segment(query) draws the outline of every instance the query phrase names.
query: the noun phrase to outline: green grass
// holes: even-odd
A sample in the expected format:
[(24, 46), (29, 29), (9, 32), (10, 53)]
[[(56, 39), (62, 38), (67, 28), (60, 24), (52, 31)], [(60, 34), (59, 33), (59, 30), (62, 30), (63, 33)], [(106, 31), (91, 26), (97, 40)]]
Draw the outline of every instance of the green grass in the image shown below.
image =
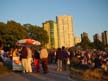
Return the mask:
[(82, 67), (79, 68), (78, 66), (74, 65), (73, 65), (70, 70), (70, 77), (72, 77), (74, 75), (79, 77), (83, 80), (88, 81), (108, 81), (108, 72), (104, 73), (106, 72), (104, 72), (100, 69), (84, 69), (86, 68), (82, 69)]
[(4, 66), (2, 62), (0, 62), (0, 76), (2, 76), (10, 72), (10, 70), (5, 66)]

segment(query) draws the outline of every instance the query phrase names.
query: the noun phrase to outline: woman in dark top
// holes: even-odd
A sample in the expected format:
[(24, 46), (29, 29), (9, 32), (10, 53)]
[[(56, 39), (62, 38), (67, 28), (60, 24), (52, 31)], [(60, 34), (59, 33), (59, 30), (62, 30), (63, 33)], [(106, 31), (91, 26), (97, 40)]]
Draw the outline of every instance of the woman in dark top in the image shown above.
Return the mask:
[(39, 52), (36, 48), (36, 50), (34, 50), (34, 54), (33, 58), (34, 56), (34, 60), (35, 70), (37, 74), (39, 71), (39, 61), (40, 57)]
[(28, 72), (28, 68), (27, 64), (28, 66), (27, 61), (27, 48), (28, 47), (24, 46), (21, 51), (21, 57), (20, 55), (21, 58), (23, 69), (24, 74), (26, 72)]
[(57, 65), (57, 71), (62, 71), (62, 61), (63, 57), (62, 53), (61, 48), (58, 48), (56, 52)]

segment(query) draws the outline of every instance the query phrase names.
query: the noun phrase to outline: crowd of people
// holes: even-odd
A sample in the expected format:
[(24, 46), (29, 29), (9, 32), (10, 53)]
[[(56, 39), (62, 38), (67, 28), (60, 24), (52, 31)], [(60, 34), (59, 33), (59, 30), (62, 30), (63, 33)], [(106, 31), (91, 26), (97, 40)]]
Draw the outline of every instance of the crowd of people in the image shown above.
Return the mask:
[[(12, 59), (15, 57), (19, 57), (19, 59), (21, 62), (23, 69), (22, 71), (25, 73), (30, 73), (34, 71), (36, 71), (34, 72), (39, 73), (41, 69), (39, 68), (42, 67), (43, 71), (44, 74), (48, 73), (48, 64), (56, 64), (56, 70), (62, 72), (60, 71), (64, 71), (69, 70), (69, 69), (73, 63), (77, 64), (79, 66), (90, 68), (98, 68), (102, 69), (102, 70), (107, 72), (108, 70), (108, 50), (102, 51), (103, 50), (90, 49), (82, 50), (77, 49), (73, 50), (65, 48), (64, 46), (60, 48), (56, 49), (52, 49), (48, 50), (44, 47), (39, 48), (24, 46), (21, 47), (17, 47), (13, 48), (6, 52), (2, 49), (0, 49), (0, 61), (5, 62), (7, 59), (7, 57), (11, 59), (13, 63), (16, 60)], [(34, 66), (34, 70), (33, 69), (33, 64)]]
[[(25, 73), (29, 73), (33, 72), (32, 64), (33, 66), (34, 64), (34, 70), (37, 74), (40, 70), (40, 61), (43, 69), (43, 73), (48, 73), (48, 52), (46, 48), (45, 47), (41, 47), (41, 49), (38, 49), (34, 47), (24, 46), (21, 47), (18, 47), (12, 48), (6, 52), (2, 49), (0, 49), (0, 61), (3, 61), (1, 62), (6, 63), (8, 60), (9, 58), (12, 62), (12, 70), (14, 67), (14, 63), (18, 64), (21, 63), (23, 73), (24, 72)], [(17, 58), (19, 59), (16, 59)]]
[[(90, 49), (84, 49), (86, 50), (79, 49), (73, 48), (75, 49), (67, 49), (64, 47), (60, 48), (58, 48), (54, 53), (54, 51), (49, 53), (49, 56), (52, 57), (52, 60), (49, 58), (49, 63), (53, 63), (52, 62), (57, 64), (57, 71), (59, 71), (66, 70), (67, 66), (74, 67), (73, 65), (79, 66), (81, 68), (89, 69), (93, 69), (97, 68), (102, 70), (103, 71), (108, 72), (108, 49), (104, 50)], [(53, 59), (55, 61), (52, 61)]]
[[(71, 54), (72, 56), (71, 57), (72, 61), (76, 61), (77, 65), (88, 68), (89, 70), (90, 68), (93, 69), (97, 68), (102, 70), (106, 72), (108, 71), (108, 50), (103, 50), (105, 51), (101, 50), (91, 49), (88, 49), (84, 50), (77, 50), (73, 52), (72, 50)], [(74, 60), (75, 59), (77, 60)]]

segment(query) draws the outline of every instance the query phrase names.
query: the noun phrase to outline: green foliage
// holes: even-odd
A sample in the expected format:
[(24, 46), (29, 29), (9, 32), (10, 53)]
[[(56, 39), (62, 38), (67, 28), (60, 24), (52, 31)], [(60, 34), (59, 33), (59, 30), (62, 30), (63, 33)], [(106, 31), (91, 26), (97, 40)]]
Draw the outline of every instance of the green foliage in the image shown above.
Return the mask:
[(95, 39), (94, 42), (94, 47), (97, 49), (104, 50), (105, 47), (103, 43), (97, 39)]
[[(40, 34), (39, 32), (38, 37), (41, 42), (43, 46), (44, 45), (47, 43), (48, 43), (48, 36), (47, 31), (45, 31), (42, 27), (40, 31), (39, 29)], [(42, 29), (42, 33), (41, 31)]]
[(0, 25), (0, 40), (3, 41), (4, 47), (7, 47), (5, 48), (10, 47), (16, 46), (15, 45), (17, 40), (27, 37), (27, 32), (25, 28), (24, 30), (24, 27), (18, 23), (17, 23), (14, 21), (8, 21), (7, 24), (1, 22)]
[(29, 37), (34, 39), (40, 41), (42, 45), (46, 45), (44, 44), (48, 43), (48, 36), (46, 31), (41, 27), (28, 24), (26, 24), (23, 26), (27, 29), (28, 35)]
[(22, 25), (19, 23), (14, 22), (16, 21), (8, 21), (6, 24), (2, 22), (0, 22), (0, 41), (3, 41), (1, 42), (0, 42), (0, 46), (1, 46), (3, 42), (3, 46), (6, 48), (14, 47), (17, 41), (17, 40), (27, 38), (27, 37), (32, 38), (41, 42), (42, 45), (46, 45), (44, 44), (48, 43), (48, 37), (47, 33), (42, 27), (36, 26), (29, 24)]
[(86, 37), (86, 36), (82, 38), (81, 45), (83, 49), (87, 49), (92, 48), (92, 45), (88, 37)]

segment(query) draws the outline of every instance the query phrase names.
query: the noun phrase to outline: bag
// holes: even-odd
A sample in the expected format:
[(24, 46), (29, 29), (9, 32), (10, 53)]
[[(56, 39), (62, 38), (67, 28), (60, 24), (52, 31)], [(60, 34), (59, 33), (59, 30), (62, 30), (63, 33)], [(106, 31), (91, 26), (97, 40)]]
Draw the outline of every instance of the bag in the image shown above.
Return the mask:
[(67, 64), (70, 64), (70, 59), (68, 58), (67, 60)]

